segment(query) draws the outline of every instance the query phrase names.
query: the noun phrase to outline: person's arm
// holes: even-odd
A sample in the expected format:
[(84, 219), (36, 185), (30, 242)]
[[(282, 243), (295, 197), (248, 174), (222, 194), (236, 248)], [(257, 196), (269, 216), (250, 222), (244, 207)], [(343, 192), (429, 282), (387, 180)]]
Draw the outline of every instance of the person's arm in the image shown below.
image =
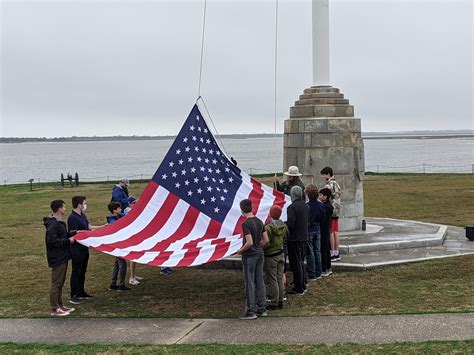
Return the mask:
[(251, 234), (246, 234), (245, 237), (244, 236), (246, 242), (245, 243), (237, 252), (237, 254), (241, 254), (250, 249), (253, 245), (253, 240)]
[(294, 208), (294, 206), (290, 205), (287, 210), (287, 221), (286, 223), (289, 228), (293, 228), (295, 224), (296, 220), (296, 216)]
[(65, 238), (60, 238), (59, 231), (59, 225), (57, 224), (51, 224), (47, 226), (46, 242), (49, 247), (58, 248), (60, 248), (71, 243), (69, 239)]
[(90, 228), (88, 229), (93, 231), (104, 227), (108, 225), (109, 224), (97, 225), (99, 226), (93, 225), (92, 225), (89, 223), (88, 227)]
[(262, 235), (261, 245), (264, 249), (269, 243), (269, 238), (266, 231), (264, 231)]

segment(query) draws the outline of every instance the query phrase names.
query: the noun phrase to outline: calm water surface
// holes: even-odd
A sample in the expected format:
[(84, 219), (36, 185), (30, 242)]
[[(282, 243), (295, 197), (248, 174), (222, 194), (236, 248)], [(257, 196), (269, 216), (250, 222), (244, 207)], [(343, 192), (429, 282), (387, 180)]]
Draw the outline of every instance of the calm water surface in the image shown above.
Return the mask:
[[(0, 183), (12, 183), (25, 182), (31, 178), (43, 181), (57, 181), (62, 173), (78, 173), (82, 180), (115, 180), (121, 177), (138, 178), (148, 178), (152, 176), (172, 143), (171, 139), (152, 141), (77, 142), (63, 143), (34, 143), (0, 144)], [(365, 158), (367, 171), (422, 172), (424, 163), (426, 172), (472, 172), (474, 139), (470, 138), (452, 138), (448, 139), (365, 139)], [(229, 155), (236, 158), (241, 169), (251, 173), (273, 172), (282, 170), (283, 138), (253, 138), (249, 139), (224, 139), (225, 148)]]

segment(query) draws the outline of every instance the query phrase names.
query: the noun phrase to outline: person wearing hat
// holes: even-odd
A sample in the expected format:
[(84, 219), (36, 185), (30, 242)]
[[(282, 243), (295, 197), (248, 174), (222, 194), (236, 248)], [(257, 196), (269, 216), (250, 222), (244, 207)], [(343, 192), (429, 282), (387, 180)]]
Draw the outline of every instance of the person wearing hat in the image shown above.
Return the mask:
[(279, 178), (275, 176), (274, 182), (275, 184), (275, 188), (279, 191), (283, 192), (290, 197), (290, 191), (293, 186), (299, 186), (304, 192), (305, 186), (300, 177), (302, 175), (299, 171), (298, 166), (290, 166), (287, 172), (284, 172), (288, 180), (280, 184)]
[(119, 202), (123, 211), (128, 207), (129, 207), (129, 200), (128, 192), (129, 180), (126, 178), (121, 178), (116, 186), (113, 188), (111, 202)]

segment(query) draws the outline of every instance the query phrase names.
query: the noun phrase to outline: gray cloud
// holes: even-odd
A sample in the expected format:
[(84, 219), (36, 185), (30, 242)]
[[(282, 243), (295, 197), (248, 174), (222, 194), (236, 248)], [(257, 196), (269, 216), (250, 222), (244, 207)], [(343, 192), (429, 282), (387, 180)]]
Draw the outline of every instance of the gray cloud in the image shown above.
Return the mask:
[[(1, 136), (46, 136), (138, 134), (160, 135), (176, 133), (195, 101), (198, 87), (203, 1), (162, 1), (126, 2), (104, 1), (33, 2), (2, 1), (1, 6)], [(333, 85), (340, 87), (355, 106), (357, 116), (362, 117), (364, 131), (423, 129), (455, 129), (472, 128), (472, 1), (351, 1), (331, 0), (331, 74)], [(274, 132), (273, 101), (274, 1), (209, 1), (201, 92), (220, 133)], [(311, 1), (280, 1), (278, 73), (278, 131), (282, 131), (290, 107), (304, 88), (311, 85)]]

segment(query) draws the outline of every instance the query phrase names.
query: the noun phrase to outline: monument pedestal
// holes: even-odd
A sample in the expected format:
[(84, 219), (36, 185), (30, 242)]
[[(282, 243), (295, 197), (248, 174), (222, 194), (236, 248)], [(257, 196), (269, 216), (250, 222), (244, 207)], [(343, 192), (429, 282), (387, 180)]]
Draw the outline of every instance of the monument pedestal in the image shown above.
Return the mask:
[(299, 167), (304, 184), (314, 183), (320, 188), (324, 187), (325, 183), (321, 177), (320, 170), (326, 166), (332, 167), (336, 178), (342, 189), (342, 199), (343, 209), (340, 221), (340, 231), (361, 230), (363, 215), (363, 189), (362, 182), (364, 174), (364, 147), (361, 135), (361, 120), (354, 117), (354, 108), (339, 90), (331, 86), (315, 86), (304, 90), (304, 93), (290, 110), (290, 118), (285, 120), (284, 135), (283, 171), (287, 170), (289, 166), (295, 165)]

